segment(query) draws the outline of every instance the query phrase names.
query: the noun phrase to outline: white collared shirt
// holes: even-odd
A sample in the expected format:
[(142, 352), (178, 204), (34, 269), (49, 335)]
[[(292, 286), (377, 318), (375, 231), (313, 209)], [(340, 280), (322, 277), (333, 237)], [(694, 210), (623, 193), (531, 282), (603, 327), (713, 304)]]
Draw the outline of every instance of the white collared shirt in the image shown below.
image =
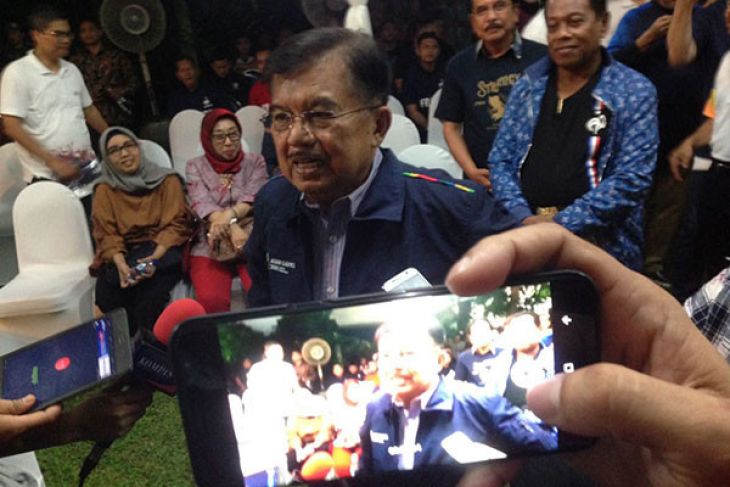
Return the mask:
[[(319, 218), (315, 223), (315, 229), (314, 236), (317, 243), (315, 250), (316, 265), (314, 271), (314, 281), (313, 290), (315, 299), (332, 299), (338, 297), (341, 265), (345, 247), (347, 227), (351, 218), (356, 214), (357, 210), (376, 175), (383, 159), (382, 152), (378, 149), (375, 154), (370, 173), (366, 180), (350, 194), (336, 200), (330, 207), (328, 218), (324, 218), (321, 212), (317, 211)], [(319, 205), (308, 203), (303, 199), (305, 205), (311, 209), (319, 210)]]
[(416, 450), (420, 451), (420, 446), (416, 442), (418, 429), (420, 422), (420, 414), (426, 406), (433, 395), (439, 382), (439, 378), (435, 376), (429, 389), (411, 401), (408, 408), (405, 408), (403, 404), (394, 398), (394, 403), (398, 408), (400, 415), (400, 437), (402, 440), (400, 447), (400, 455), (398, 465), (398, 470), (412, 470), (414, 466), (415, 456)]
[[(72, 153), (93, 152), (83, 110), (93, 104), (78, 67), (62, 59), (60, 68), (57, 73), (50, 70), (31, 51), (28, 55), (11, 63), (4, 71), (0, 88), (0, 114), (22, 118), (23, 128), (38, 141), (40, 145), (50, 152), (58, 154), (65, 152)], [(24, 178), (28, 183), (34, 177), (55, 179), (53, 172), (40, 160), (19, 145), (18, 152), (24, 171)]]
[(726, 162), (730, 162), (730, 52), (727, 52), (722, 59), (716, 74), (714, 91), (715, 99), (715, 117), (713, 123), (713, 131), (711, 143), (713, 158), (721, 160)]

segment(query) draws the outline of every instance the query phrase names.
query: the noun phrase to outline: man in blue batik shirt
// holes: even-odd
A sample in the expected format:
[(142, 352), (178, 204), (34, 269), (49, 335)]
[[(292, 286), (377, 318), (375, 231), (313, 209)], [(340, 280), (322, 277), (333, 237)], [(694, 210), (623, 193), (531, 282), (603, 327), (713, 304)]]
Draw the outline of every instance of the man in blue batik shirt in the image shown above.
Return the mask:
[(608, 24), (605, 0), (548, 0), (545, 10), (548, 29), (548, 57), (530, 66), (513, 88), (489, 161), (495, 196), (525, 224), (554, 221), (606, 250), (628, 267), (638, 269), (642, 266), (643, 222), (644, 200), (651, 185), (658, 145), (656, 91), (645, 77), (616, 61), (600, 45)]

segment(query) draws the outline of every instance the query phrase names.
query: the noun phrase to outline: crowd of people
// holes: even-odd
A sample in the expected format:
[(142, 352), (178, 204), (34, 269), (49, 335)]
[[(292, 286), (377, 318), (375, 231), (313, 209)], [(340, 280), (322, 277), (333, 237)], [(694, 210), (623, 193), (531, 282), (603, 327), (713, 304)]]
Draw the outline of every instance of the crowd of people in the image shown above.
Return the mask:
[[(601, 442), (595, 452), (635, 452), (633, 464), (611, 469), (589, 458), (589, 472), (617, 482), (639, 472), (655, 483), (679, 478), (699, 484), (728, 478), (727, 466), (704, 461), (726, 447), (728, 435), (719, 412), (728, 412), (730, 373), (726, 364), (703, 339), (678, 303), (728, 265), (728, 227), (728, 36), (730, 9), (725, 1), (652, 0), (625, 12), (604, 49), (610, 17), (604, 0), (548, 0), (543, 8), (547, 46), (523, 38), (518, 32), (539, 5), (513, 0), (472, 0), (466, 18), (477, 41), (457, 51), (444, 22), (423, 22), (407, 43), (398, 37), (408, 30), (375, 15), (376, 39), (339, 28), (310, 29), (254, 51), (247, 36), (202, 58), (182, 56), (175, 60), (176, 89), (166, 93), (168, 115), (188, 107), (207, 112), (199, 133), (204, 154), (188, 162), (185, 178), (150, 161), (130, 125), (134, 121), (133, 94), (139, 85), (124, 55), (106, 42), (95, 19), (79, 24), (80, 48), (71, 56), (73, 31), (66, 15), (51, 7), (39, 7), (29, 19), (30, 52), (19, 24), (8, 24), (2, 59), (9, 62), (0, 78), (0, 111), (4, 135), (16, 142), (26, 183), (49, 179), (73, 186), (87, 213), (95, 245), (96, 304), (100, 312), (126, 307), (132, 330), (149, 330), (168, 301), (171, 289), (187, 271), (207, 312), (229, 310), (231, 277), (240, 275), (249, 307), (319, 300), (379, 291), (385, 281), (413, 266), (432, 284), (447, 283), (458, 292), (485, 291), (511, 272), (521, 273), (547, 266), (575, 267), (595, 278), (603, 298), (604, 332), (603, 359), (620, 365), (601, 364), (513, 394), (525, 397), (531, 411), (547, 422), (577, 433), (613, 437)], [(443, 121), (443, 136), (465, 176), (457, 185), (440, 172), (413, 167), (380, 145), (391, 124), (388, 95), (400, 97), (425, 139), (431, 89), (443, 90), (434, 115)], [(269, 179), (266, 158), (241, 149), (242, 128), (233, 112), (244, 102), (266, 107), (264, 148), (268, 142), (279, 174)], [(480, 347), (478, 336), (491, 334), (474, 324), (472, 349), (456, 360), (455, 378), (479, 380), (481, 363), (506, 368), (507, 356), (491, 346)], [(730, 330), (726, 301), (713, 306), (694, 297), (687, 306), (724, 352)], [(727, 298), (728, 277), (724, 273), (699, 291), (706, 302)], [(693, 152), (711, 142), (711, 168), (706, 174), (691, 170)], [(627, 383), (644, 385), (640, 395), (663, 415), (627, 404)], [(58, 420), (58, 412), (24, 423), (2, 438), (19, 439), (27, 428)], [(361, 468), (376, 471), (381, 452), (374, 446), (360, 454)], [(413, 445), (400, 444), (398, 466), (414, 466)], [(548, 342), (522, 350), (533, 361), (543, 360)], [(640, 271), (676, 294), (674, 299), (631, 270)], [(699, 411), (707, 411), (707, 432), (690, 419)], [(694, 408), (672, 409), (678, 395)], [(677, 447), (696, 437), (705, 439), (680, 452)], [(505, 395), (512, 383), (489, 385)], [(211, 72), (200, 74), (203, 58)]]

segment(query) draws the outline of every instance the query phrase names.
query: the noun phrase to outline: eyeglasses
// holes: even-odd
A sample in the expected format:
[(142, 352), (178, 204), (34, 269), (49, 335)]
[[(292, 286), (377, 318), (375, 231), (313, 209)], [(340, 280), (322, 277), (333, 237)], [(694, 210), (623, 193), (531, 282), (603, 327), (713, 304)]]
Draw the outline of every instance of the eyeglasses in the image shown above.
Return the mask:
[(275, 110), (260, 119), (266, 128), (270, 128), (277, 132), (285, 132), (291, 129), (296, 118), (301, 119), (302, 125), (307, 127), (311, 130), (325, 130), (331, 127), (334, 121), (338, 118), (358, 112), (378, 108), (383, 105), (378, 104), (359, 108), (343, 112), (338, 113), (331, 111), (304, 111), (297, 115), (287, 111), (281, 110)]
[(423, 354), (413, 350), (401, 350), (397, 352), (382, 352), (378, 353), (378, 361), (383, 364), (390, 364), (398, 362), (412, 362), (421, 357)]
[(480, 5), (475, 8), (473, 12), (477, 16), (481, 16), (485, 15), (491, 11), (497, 14), (501, 14), (506, 12), (511, 6), (510, 2), (500, 0), (491, 5)]
[(69, 31), (47, 31), (42, 33), (56, 38), (57, 40), (62, 39), (72, 40), (73, 39), (75, 34), (73, 32)]
[(241, 138), (241, 134), (238, 132), (230, 132), (228, 133), (215, 133), (211, 135), (212, 141), (216, 143), (224, 143), (227, 138), (231, 140), (231, 142), (238, 142)]
[(114, 146), (107, 148), (107, 155), (110, 157), (115, 157), (120, 154), (122, 150), (130, 151), (138, 149), (138, 144), (135, 142), (130, 140), (119, 146)]

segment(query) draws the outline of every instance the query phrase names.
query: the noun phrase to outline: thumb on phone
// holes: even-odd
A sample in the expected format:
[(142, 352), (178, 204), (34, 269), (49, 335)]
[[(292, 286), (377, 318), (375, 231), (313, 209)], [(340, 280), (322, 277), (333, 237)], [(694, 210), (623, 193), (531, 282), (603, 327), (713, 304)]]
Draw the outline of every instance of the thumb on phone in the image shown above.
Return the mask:
[(26, 414), (35, 402), (36, 400), (34, 396), (29, 394), (25, 397), (13, 400), (0, 400), (0, 446), (5, 441), (9, 441), (16, 436), (28, 429), (55, 421), (61, 416), (61, 406), (55, 405), (40, 411)]
[(0, 414), (19, 415), (28, 411), (35, 402), (35, 396), (28, 394), (21, 398), (10, 400), (0, 400)]
[(530, 389), (527, 396), (528, 407), (543, 420), (569, 432), (588, 436), (609, 437), (636, 445), (659, 451), (686, 450), (702, 455), (712, 455), (714, 441), (724, 441), (730, 438), (730, 427), (727, 434), (718, 434), (716, 417), (727, 416), (730, 411), (728, 401), (705, 391), (664, 381), (615, 364), (602, 363), (586, 367), (569, 374), (561, 374)]

